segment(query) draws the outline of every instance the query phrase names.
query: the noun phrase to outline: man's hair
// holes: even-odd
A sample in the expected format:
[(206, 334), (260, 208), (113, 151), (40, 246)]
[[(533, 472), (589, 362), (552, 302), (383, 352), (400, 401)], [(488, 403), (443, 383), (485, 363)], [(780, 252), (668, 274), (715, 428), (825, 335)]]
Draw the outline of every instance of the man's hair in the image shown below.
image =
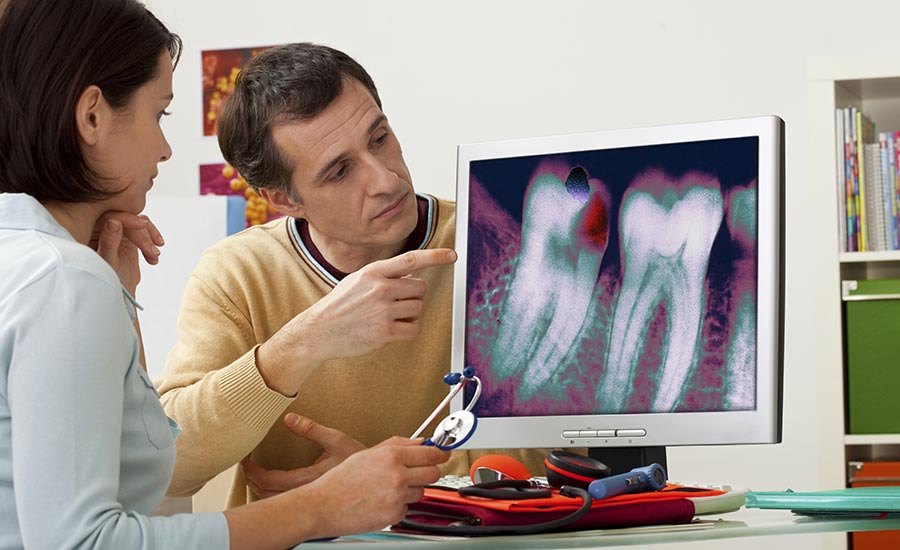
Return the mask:
[(237, 77), (233, 93), (226, 101), (220, 114), (217, 130), (219, 145), (225, 158), (255, 190), (266, 188), (284, 190), (290, 197), (295, 197), (291, 181), (292, 166), (288, 164), (273, 142), (273, 130), (278, 125), (312, 119), (327, 108), (341, 93), (346, 82), (357, 81), (369, 91), (380, 109), (381, 102), (373, 80), (362, 66), (346, 54), (331, 47), (309, 43), (294, 43), (266, 50), (247, 62)]
[(77, 130), (75, 108), (86, 87), (97, 85), (112, 108), (119, 110), (127, 107), (137, 89), (158, 77), (159, 56), (166, 51), (176, 63), (181, 51), (181, 39), (171, 32), (139, 2), (134, 0), (0, 0), (0, 161), (0, 192), (26, 193), (40, 201), (79, 202), (100, 200), (114, 195), (105, 190), (102, 179), (86, 164)]

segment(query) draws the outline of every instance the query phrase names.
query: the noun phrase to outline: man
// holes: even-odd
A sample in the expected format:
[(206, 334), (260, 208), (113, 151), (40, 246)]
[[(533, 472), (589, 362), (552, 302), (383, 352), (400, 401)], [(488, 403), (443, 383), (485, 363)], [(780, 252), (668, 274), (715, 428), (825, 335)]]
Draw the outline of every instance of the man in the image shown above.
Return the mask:
[[(453, 242), (455, 204), (415, 193), (398, 141), (384, 115), (374, 82), (362, 67), (342, 52), (314, 44), (294, 44), (265, 51), (246, 64), (220, 117), (217, 135), (225, 157), (264, 198), (286, 217), (232, 236), (207, 251), (192, 275), (185, 292), (178, 324), (179, 340), (169, 356), (159, 386), (164, 408), (184, 427), (177, 446), (177, 465), (169, 492), (173, 495), (192, 494), (218, 473), (242, 460), (228, 503), (230, 507), (305, 483), (353, 452), (393, 435), (410, 435), (449, 391), (441, 377), (449, 370), (452, 285)], [(457, 452), (449, 468), (468, 473), (469, 453)]]

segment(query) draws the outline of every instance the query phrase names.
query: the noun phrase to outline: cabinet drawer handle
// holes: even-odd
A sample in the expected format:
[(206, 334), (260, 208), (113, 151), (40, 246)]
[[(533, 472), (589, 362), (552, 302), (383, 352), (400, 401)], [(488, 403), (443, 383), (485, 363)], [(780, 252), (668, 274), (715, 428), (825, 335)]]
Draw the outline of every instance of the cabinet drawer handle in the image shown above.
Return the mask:
[(890, 300), (895, 300), (900, 299), (900, 294), (881, 294), (863, 295), (849, 295), (843, 296), (843, 301), (867, 301)]
[(851, 483), (861, 482), (864, 483), (900, 483), (900, 477), (851, 477), (849, 481)]

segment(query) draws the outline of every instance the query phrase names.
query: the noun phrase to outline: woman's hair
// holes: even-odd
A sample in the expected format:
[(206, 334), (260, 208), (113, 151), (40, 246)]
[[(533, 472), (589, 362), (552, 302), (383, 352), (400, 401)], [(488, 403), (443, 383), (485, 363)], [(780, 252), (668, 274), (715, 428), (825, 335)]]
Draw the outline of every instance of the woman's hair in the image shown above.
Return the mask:
[(88, 86), (97, 85), (107, 102), (115, 109), (126, 108), (137, 89), (158, 77), (159, 56), (166, 51), (176, 63), (181, 52), (181, 41), (137, 0), (0, 0), (0, 192), (25, 193), (40, 201), (71, 202), (95, 201), (112, 196), (102, 188), (100, 179), (84, 161), (76, 124), (75, 108), (80, 96)]

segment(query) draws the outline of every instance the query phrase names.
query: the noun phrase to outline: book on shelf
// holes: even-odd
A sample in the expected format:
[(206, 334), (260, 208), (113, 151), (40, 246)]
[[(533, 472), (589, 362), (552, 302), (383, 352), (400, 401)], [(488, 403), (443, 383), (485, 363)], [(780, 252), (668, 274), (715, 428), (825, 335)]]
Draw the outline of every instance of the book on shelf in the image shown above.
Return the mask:
[(859, 217), (860, 239), (860, 251), (867, 251), (872, 250), (868, 228), (869, 224), (867, 217), (873, 214), (867, 211), (867, 191), (865, 177), (865, 145), (871, 143), (875, 140), (875, 127), (871, 119), (860, 110), (855, 110), (856, 124), (857, 165), (860, 211)]
[(861, 213), (857, 145), (857, 125), (856, 108), (850, 107), (845, 110), (845, 149), (847, 188), (849, 252), (864, 250), (860, 225)]
[(894, 174), (890, 157), (893, 150), (893, 132), (880, 132), (879, 137), (880, 169), (882, 181), (883, 203), (885, 222), (885, 238), (887, 242), (886, 250), (897, 249), (900, 242), (900, 229), (897, 224), (897, 202), (898, 198)]
[(868, 250), (886, 250), (887, 242), (885, 235), (887, 227), (884, 216), (884, 209), (882, 205), (884, 198), (880, 166), (880, 147), (878, 143), (864, 143), (862, 148), (863, 152), (863, 167), (861, 180), (865, 188), (866, 205), (864, 209), (867, 213), (866, 225), (867, 245)]
[(845, 142), (844, 138), (845, 132), (844, 109), (836, 109), (836, 115), (835, 119), (836, 129), (836, 154), (837, 194), (838, 220), (838, 235), (840, 246), (840, 252), (846, 252), (850, 250), (852, 237), (848, 231), (848, 215), (850, 215), (847, 191), (846, 161)]
[(898, 236), (895, 242), (895, 249), (900, 249), (900, 131), (893, 131), (893, 139), (889, 136), (887, 141), (888, 147), (889, 175), (889, 184), (893, 190), (893, 206), (896, 213), (896, 225)]
[(856, 175), (856, 163), (855, 118), (852, 107), (843, 109), (844, 133), (845, 185), (845, 193), (847, 216), (847, 226), (848, 252), (859, 251), (858, 210), (858, 202), (857, 198), (858, 188), (858, 181)]
[(900, 250), (900, 131), (876, 132), (875, 122), (867, 115), (855, 107), (837, 108), (835, 112), (837, 189), (840, 252), (875, 251)]

